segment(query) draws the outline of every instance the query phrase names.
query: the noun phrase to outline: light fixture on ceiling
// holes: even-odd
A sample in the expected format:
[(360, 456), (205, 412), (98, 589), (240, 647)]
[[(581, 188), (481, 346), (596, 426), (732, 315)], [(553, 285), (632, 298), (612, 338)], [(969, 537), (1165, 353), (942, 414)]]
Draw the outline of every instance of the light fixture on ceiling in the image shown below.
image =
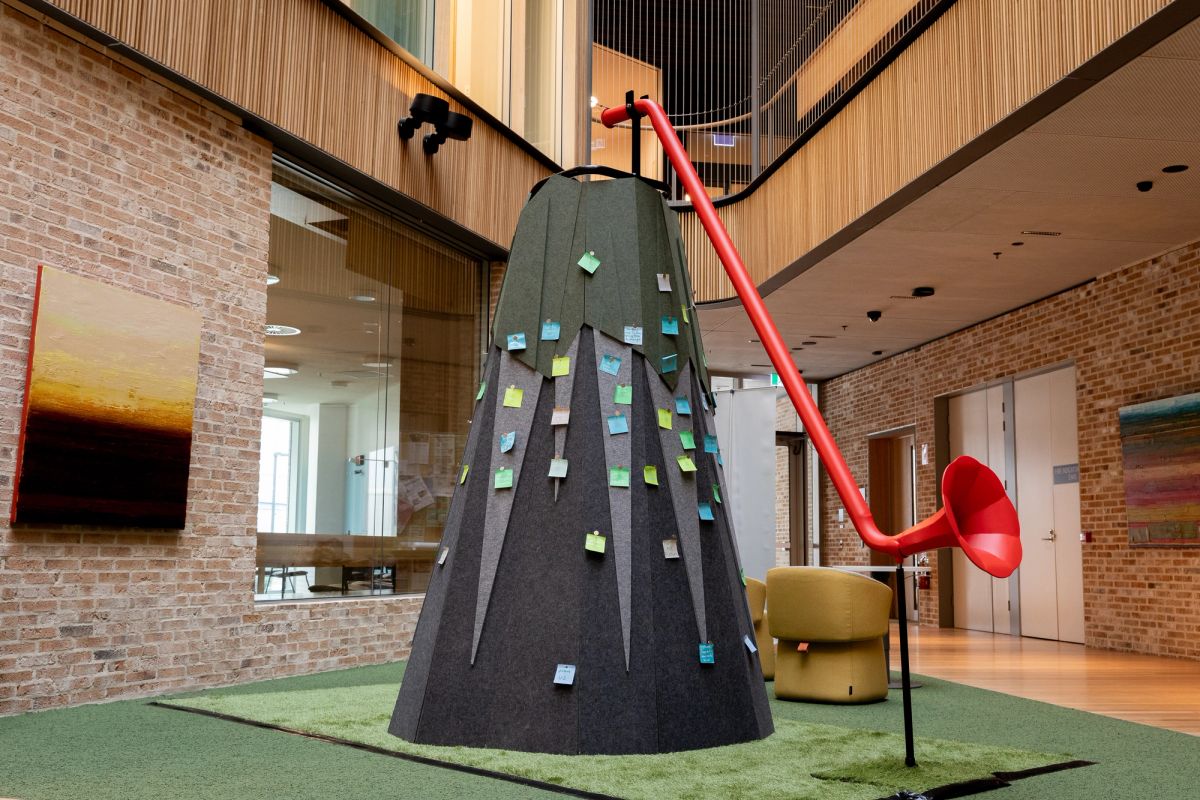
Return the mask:
[(1011, 243), (1011, 246), (1015, 247), (1019, 247), (1024, 245), (1024, 241), (1015, 241)]
[(882, 356), (884, 351), (880, 350), (874, 350), (876, 351), (872, 351), (872, 355), (875, 356)]
[(816, 346), (819, 342), (812, 340), (801, 341), (802, 346)]
[(1152, 190), (1154, 185), (1152, 180), (1144, 180), (1136, 183), (1135, 185), (1138, 191), (1142, 193), (1146, 193)]
[(299, 372), (299, 365), (295, 363), (290, 362), (267, 360), (264, 365), (264, 378), (269, 379), (273, 379), (286, 378)]
[(262, 396), (262, 405), (272, 405), (280, 402), (279, 394), (264, 392)]
[(266, 282), (267, 286), (274, 286), (280, 282), (280, 278), (277, 274), (268, 273), (266, 277)]
[(1172, 165), (1169, 165), (1162, 168), (1162, 172), (1165, 173), (1170, 174), (1183, 172), (1188, 170), (1190, 166), (1183, 164), (1176, 164)]
[(1027, 236), (1058, 237), (1063, 233), (1055, 231), (1033, 230), (1022, 230), (1020, 234)]
[(293, 336), (301, 333), (301, 329), (297, 327), (279, 324), (267, 324), (265, 327), (265, 333), (269, 336)]
[(596, 108), (599, 103), (598, 99), (595, 95), (591, 96), (589, 101), (590, 105), (590, 108)]
[(368, 290), (356, 292), (348, 296), (348, 299), (358, 302), (367, 303), (375, 302), (378, 298)]
[(752, 338), (748, 340), (748, 343), (755, 344), (761, 343), (761, 339)]
[(928, 286), (917, 286), (919, 287), (914, 287), (911, 293), (913, 298), (924, 298), (933, 296), (935, 293), (935, 288)]

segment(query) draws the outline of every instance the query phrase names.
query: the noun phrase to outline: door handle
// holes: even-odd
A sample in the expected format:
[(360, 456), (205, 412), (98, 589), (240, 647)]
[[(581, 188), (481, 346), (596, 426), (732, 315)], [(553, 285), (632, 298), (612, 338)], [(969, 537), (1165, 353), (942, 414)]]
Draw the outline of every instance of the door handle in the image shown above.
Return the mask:
[(1056, 533), (1052, 528), (1049, 532), (1049, 536), (1045, 537), (1042, 537), (1042, 540), (1047, 541), (1056, 541)]

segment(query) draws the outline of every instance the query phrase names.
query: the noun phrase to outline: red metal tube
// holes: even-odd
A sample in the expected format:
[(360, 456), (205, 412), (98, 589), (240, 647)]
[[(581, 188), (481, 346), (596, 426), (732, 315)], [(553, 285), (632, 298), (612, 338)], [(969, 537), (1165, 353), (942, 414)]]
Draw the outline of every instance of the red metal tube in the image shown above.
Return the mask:
[[(643, 98), (634, 101), (635, 110), (648, 117), (687, 193), (762, 343), (828, 472), (841, 500), (862, 540), (872, 549), (902, 560), (901, 539), (887, 535), (879, 529), (843, 457), (792, 360), (788, 350), (745, 267), (683, 146), (663, 110), (656, 102)], [(630, 118), (625, 106), (606, 109), (601, 116), (602, 123), (609, 128)]]

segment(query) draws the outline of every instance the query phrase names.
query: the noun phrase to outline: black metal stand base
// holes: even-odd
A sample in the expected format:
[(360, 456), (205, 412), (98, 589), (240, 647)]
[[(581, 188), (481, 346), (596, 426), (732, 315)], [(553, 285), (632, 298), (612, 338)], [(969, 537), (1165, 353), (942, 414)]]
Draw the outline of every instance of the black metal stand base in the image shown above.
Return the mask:
[(906, 606), (904, 583), (903, 562), (899, 562), (896, 568), (896, 588), (899, 622), (899, 632), (901, 667), (901, 686), (903, 693), (903, 711), (905, 742), (905, 764), (909, 767), (916, 767), (914, 748), (910, 691), (912, 687), (910, 678), (907, 621), (905, 612)]

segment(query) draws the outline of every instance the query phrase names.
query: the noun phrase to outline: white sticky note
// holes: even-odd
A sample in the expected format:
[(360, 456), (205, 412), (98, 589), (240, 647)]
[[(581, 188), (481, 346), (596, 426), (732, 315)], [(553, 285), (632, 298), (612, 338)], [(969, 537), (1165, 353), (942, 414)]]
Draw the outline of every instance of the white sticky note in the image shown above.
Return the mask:
[(555, 458), (551, 460), (548, 477), (557, 478), (566, 478), (568, 469), (568, 463), (567, 459)]
[(447, 559), (448, 555), (448, 548), (443, 548), (440, 553), (437, 562), (439, 566), (444, 565)]
[(743, 636), (744, 643), (747, 649), (750, 653), (755, 653), (758, 649), (753, 639), (747, 634)]
[(668, 559), (679, 559), (678, 543), (676, 538), (670, 538), (663, 540), (662, 544), (665, 558)]
[(556, 685), (569, 686), (573, 685), (576, 669), (575, 665), (567, 664), (557, 664), (553, 683)]
[(670, 292), (671, 288), (670, 275), (665, 273), (659, 273), (656, 275), (657, 279), (658, 290), (661, 292)]
[(565, 407), (555, 407), (552, 414), (551, 425), (556, 426), (565, 425), (569, 424), (570, 413), (570, 409)]
[(627, 325), (624, 328), (624, 342), (633, 345), (643, 345), (643, 329), (641, 326)]

